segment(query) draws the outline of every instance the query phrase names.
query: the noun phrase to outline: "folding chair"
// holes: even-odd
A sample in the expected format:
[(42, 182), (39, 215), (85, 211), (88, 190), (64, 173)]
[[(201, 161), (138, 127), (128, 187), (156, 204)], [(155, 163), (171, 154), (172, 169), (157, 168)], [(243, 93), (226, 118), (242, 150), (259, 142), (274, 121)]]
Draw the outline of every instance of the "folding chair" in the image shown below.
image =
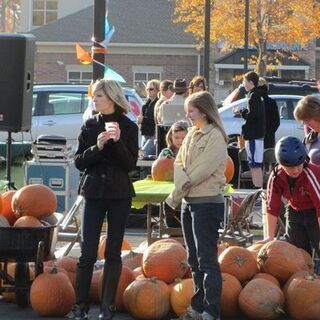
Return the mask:
[(269, 177), (269, 176), (276, 162), (275, 153), (275, 152), (274, 148), (268, 148), (264, 150), (263, 157), (263, 169), (264, 173), (263, 177), (264, 181), (264, 185), (265, 187), (268, 181)]
[(240, 189), (242, 185), (242, 182), (251, 181), (252, 183), (252, 179), (250, 170), (244, 171), (244, 166), (246, 162), (247, 164), (247, 153), (245, 148), (243, 148), (239, 150), (238, 155), (239, 168), (238, 177), (238, 189)]
[(232, 245), (246, 246), (248, 244), (252, 243), (254, 235), (250, 230), (249, 218), (258, 199), (262, 191), (263, 190), (256, 190), (245, 197), (242, 202), (236, 215), (229, 217), (227, 224), (222, 232), (220, 232), (220, 239), (221, 241), (230, 243)]

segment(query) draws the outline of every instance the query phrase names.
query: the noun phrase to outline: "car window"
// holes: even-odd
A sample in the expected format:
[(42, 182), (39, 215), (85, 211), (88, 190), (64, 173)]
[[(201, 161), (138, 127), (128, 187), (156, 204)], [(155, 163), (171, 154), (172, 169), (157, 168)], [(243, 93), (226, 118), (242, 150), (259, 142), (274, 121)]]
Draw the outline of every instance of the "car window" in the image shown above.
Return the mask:
[(281, 119), (294, 119), (293, 112), (293, 111), (299, 100), (297, 99), (275, 99), (278, 107), (280, 118)]
[(79, 92), (80, 93), (65, 93), (61, 92), (61, 93), (52, 92), (48, 94), (47, 99), (45, 99), (44, 105), (40, 109), (39, 115), (54, 115), (71, 114), (75, 114), (82, 113), (83, 111), (82, 103), (83, 99), (83, 93)]

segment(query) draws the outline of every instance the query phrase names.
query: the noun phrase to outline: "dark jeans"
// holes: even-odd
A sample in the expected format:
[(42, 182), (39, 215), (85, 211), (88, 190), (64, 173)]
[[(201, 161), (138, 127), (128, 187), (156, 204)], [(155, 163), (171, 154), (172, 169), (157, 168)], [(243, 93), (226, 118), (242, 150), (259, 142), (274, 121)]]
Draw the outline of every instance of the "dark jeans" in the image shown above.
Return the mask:
[(312, 248), (316, 249), (316, 252), (319, 256), (319, 249), (320, 233), (318, 221), (316, 211), (316, 209), (310, 209), (306, 211), (302, 212), (297, 212), (292, 208), (288, 206), (287, 208), (288, 218), (288, 230), (289, 242), (296, 246), (305, 250), (312, 255)]
[(107, 215), (107, 222), (108, 226), (107, 230), (107, 242), (105, 252), (105, 260), (108, 264), (121, 263), (121, 249), (127, 218), (129, 214), (131, 205), (131, 198), (126, 199), (86, 199), (83, 213), (81, 229), (82, 233), (81, 250), (81, 255), (79, 259), (79, 268), (90, 268), (96, 262), (97, 256), (97, 252), (101, 230), (105, 216)]
[(217, 244), (219, 236), (218, 231), (224, 216), (224, 203), (217, 203), (187, 204), (183, 202), (181, 208), (182, 228), (188, 254), (188, 262), (191, 268), (195, 289), (195, 294), (192, 298), (191, 303), (191, 307), (195, 310), (201, 313), (205, 311), (214, 317), (220, 318), (220, 304), (222, 285), (222, 281), (220, 269), (217, 259)]

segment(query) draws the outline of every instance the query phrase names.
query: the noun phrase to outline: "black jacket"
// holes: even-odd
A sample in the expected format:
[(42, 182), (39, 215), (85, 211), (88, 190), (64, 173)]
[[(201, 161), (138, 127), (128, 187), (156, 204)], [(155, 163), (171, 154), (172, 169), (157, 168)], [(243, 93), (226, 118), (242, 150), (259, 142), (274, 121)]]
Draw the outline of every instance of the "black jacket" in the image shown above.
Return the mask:
[(241, 111), (241, 115), (246, 120), (242, 127), (242, 134), (245, 140), (251, 140), (264, 138), (265, 134), (265, 112), (263, 100), (257, 88), (253, 88), (253, 89), (249, 91), (247, 96), (248, 102), (248, 108)]
[(263, 85), (258, 87), (260, 93), (264, 101), (265, 110), (266, 122), (266, 129), (264, 141), (264, 148), (274, 148), (275, 146), (275, 134), (280, 124), (280, 119), (278, 107), (276, 101), (268, 96), (268, 89), (266, 85)]
[(143, 116), (141, 124), (141, 134), (147, 136), (154, 136), (155, 134), (155, 128), (154, 113), (154, 109), (155, 105), (158, 100), (158, 98), (157, 98), (152, 101), (149, 98), (146, 102), (142, 107), (142, 116)]
[[(92, 119), (87, 120), (81, 129), (78, 139), (78, 149), (75, 155), (75, 165), (80, 171), (84, 171), (80, 182), (78, 192), (86, 198), (96, 198), (119, 199), (131, 197), (135, 195), (132, 183), (129, 177), (129, 172), (135, 168), (138, 155), (138, 126), (124, 115), (119, 115), (115, 114), (109, 115), (96, 114)], [(101, 132), (105, 130), (104, 123), (111, 121), (118, 122), (121, 132), (119, 142), (109, 141), (100, 152), (97, 146), (97, 137)]]

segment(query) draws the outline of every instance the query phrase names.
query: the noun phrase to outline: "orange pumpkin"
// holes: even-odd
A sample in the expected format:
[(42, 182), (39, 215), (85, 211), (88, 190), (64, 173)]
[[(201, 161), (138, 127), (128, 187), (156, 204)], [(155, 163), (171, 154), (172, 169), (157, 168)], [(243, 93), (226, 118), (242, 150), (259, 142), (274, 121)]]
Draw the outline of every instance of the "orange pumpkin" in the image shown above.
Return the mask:
[(231, 181), (234, 175), (235, 170), (234, 165), (232, 158), (228, 155), (227, 157), (225, 169), (224, 176), (225, 174), (226, 182), (229, 183)]
[(40, 220), (32, 216), (23, 216), (19, 218), (15, 221), (13, 227), (33, 227), (35, 228), (39, 227), (43, 227), (43, 225), (40, 221)]
[(288, 287), (286, 297), (287, 307), (289, 315), (292, 319), (301, 320), (316, 319), (320, 319), (320, 279), (315, 276), (304, 276), (306, 277), (294, 278)]
[(123, 295), (123, 299), (124, 305), (127, 311), (136, 319), (148, 319), (153, 320), (162, 319), (166, 319), (169, 311), (170, 305), (170, 292), (168, 286), (165, 282), (153, 278), (149, 279), (141, 279), (133, 281), (125, 290)]
[(0, 212), (0, 215), (4, 216), (8, 221), (12, 226), (17, 219), (15, 216), (11, 206), (12, 198), (16, 191), (14, 190), (10, 190), (8, 191), (7, 191), (1, 195), (2, 203), (2, 208)]
[(240, 293), (242, 289), (241, 283), (239, 281), (236, 277), (230, 274), (224, 273), (222, 273), (222, 280), (221, 307), (221, 312), (223, 317), (234, 317), (238, 315), (240, 311), (239, 306), (238, 300)]
[(258, 271), (257, 263), (250, 251), (243, 247), (231, 246), (223, 251), (218, 258), (220, 265), (221, 272), (228, 273), (235, 276), (241, 283), (251, 279)]
[(128, 267), (132, 270), (133, 270), (138, 267), (141, 266), (142, 262), (142, 258), (143, 254), (142, 253), (138, 253), (134, 251), (130, 250), (131, 251), (126, 250), (124, 251), (123, 251), (121, 256), (122, 260), (122, 264)]
[[(102, 235), (100, 238), (97, 255), (98, 257), (98, 259), (104, 259), (105, 248), (106, 246), (107, 241), (107, 237), (106, 235)], [(131, 245), (128, 240), (124, 239), (123, 240), (121, 249), (122, 251), (127, 250), (132, 250), (132, 249)]]
[(263, 243), (253, 243), (251, 246), (247, 247), (247, 251), (248, 249), (253, 254), (255, 259), (257, 259), (257, 256), (259, 251), (262, 247), (265, 244)]
[(281, 289), (271, 282), (267, 280), (261, 279), (254, 279), (249, 282), (241, 291), (239, 297), (239, 304), (240, 308), (249, 318), (254, 319), (275, 319), (284, 313), (283, 308), (285, 299)]
[(280, 284), (278, 280), (273, 276), (267, 273), (257, 273), (254, 277), (253, 279), (264, 279), (270, 281), (276, 285), (280, 288)]
[[(123, 298), (123, 294), (125, 290), (135, 279), (133, 272), (128, 267), (124, 266), (122, 266), (121, 274), (119, 280), (116, 293), (115, 300), (115, 306), (117, 310), (124, 310)], [(98, 287), (99, 295), (100, 297), (102, 292), (103, 278), (103, 272), (100, 273), (100, 278), (98, 282)]]
[(171, 239), (162, 239), (155, 242), (148, 247), (145, 251), (143, 255), (142, 264), (143, 272), (146, 277), (154, 277), (165, 282), (169, 284), (173, 282), (177, 278), (183, 278), (188, 269), (187, 258), (187, 254), (186, 250), (178, 241)]
[(280, 282), (280, 283), (284, 283), (289, 277), (297, 271), (301, 270), (305, 266), (305, 261), (303, 255), (299, 249), (293, 245), (289, 243), (282, 241), (277, 240), (273, 240), (263, 245), (258, 254), (257, 260), (259, 265), (262, 272), (268, 273), (276, 277)]
[(134, 276), (134, 278), (136, 278), (141, 275), (143, 275), (143, 272), (142, 267), (138, 267), (136, 268), (132, 271)]
[(67, 276), (63, 272), (59, 272), (57, 269), (53, 268), (50, 272), (41, 274), (35, 278), (31, 286), (30, 291), (30, 300), (32, 308), (37, 315), (42, 316), (63, 317), (70, 312), (75, 302), (75, 292), (73, 287)]
[(40, 184), (34, 184), (30, 185), (27, 185), (16, 191), (12, 198), (12, 209), (16, 217), (18, 218), (25, 215), (34, 216), (40, 218), (50, 215), (56, 211), (57, 205), (57, 198), (54, 192), (48, 187), (44, 185)]
[(312, 276), (313, 274), (313, 273), (306, 270), (300, 270), (296, 272), (286, 281), (286, 282), (282, 289), (285, 296), (286, 298), (288, 288), (290, 284), (294, 279), (299, 278), (305, 277), (308, 276)]
[(298, 248), (299, 250), (302, 254), (304, 258), (305, 263), (303, 267), (303, 269), (311, 272), (312, 270), (313, 272), (314, 267), (314, 263), (312, 258), (310, 254), (306, 251), (304, 249)]
[(158, 158), (153, 162), (151, 170), (151, 175), (153, 180), (158, 181), (173, 181), (174, 162), (175, 158)]
[(174, 284), (171, 290), (170, 298), (171, 306), (176, 315), (180, 317), (181, 316), (186, 313), (187, 309), (195, 292), (193, 281), (192, 279), (184, 279)]

